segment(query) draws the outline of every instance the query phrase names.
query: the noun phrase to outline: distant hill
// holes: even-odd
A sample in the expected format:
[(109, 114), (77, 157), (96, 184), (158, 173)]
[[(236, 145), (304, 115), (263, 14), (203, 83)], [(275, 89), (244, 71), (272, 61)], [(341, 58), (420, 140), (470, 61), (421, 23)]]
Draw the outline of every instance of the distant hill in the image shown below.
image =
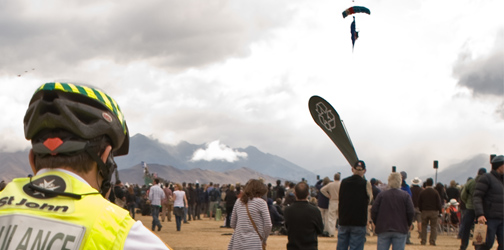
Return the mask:
[[(278, 156), (262, 152), (252, 145), (244, 149), (231, 149), (237, 152), (246, 153), (247, 157), (242, 157), (233, 162), (221, 160), (208, 160), (191, 161), (196, 150), (206, 150), (207, 144), (197, 145), (183, 141), (176, 145), (170, 145), (161, 143), (157, 140), (149, 138), (141, 134), (136, 134), (130, 138), (130, 149), (128, 155), (115, 158), (121, 178), (125, 182), (129, 180), (142, 184), (142, 170), (140, 164), (143, 160), (148, 164), (151, 172), (156, 172), (159, 176), (169, 180), (180, 181), (218, 181), (224, 183), (243, 182), (249, 179), (261, 176), (271, 182), (278, 179), (298, 181), (304, 178), (308, 180), (315, 180), (315, 174)], [(9, 181), (16, 177), (23, 177), (32, 173), (28, 159), (28, 150), (12, 153), (0, 153), (0, 180)], [(227, 177), (228, 181), (224, 181)]]
[[(236, 161), (230, 162), (220, 160), (204, 161), (191, 161), (194, 153), (200, 149), (205, 149), (206, 145), (197, 145), (186, 142), (181, 142), (177, 145), (168, 145), (140, 134), (131, 137), (130, 146), (130, 151), (128, 155), (115, 158), (120, 170), (120, 178), (129, 182), (143, 183), (142, 174), (140, 163), (144, 161), (149, 165), (151, 172), (156, 172), (159, 176), (169, 180), (193, 182), (197, 180), (202, 184), (205, 180), (224, 183), (244, 182), (250, 178), (257, 178), (261, 176), (269, 182), (276, 178), (295, 181), (305, 178), (309, 180), (315, 180), (315, 174), (280, 157), (263, 152), (252, 146), (243, 149), (239, 148), (233, 150), (246, 153), (247, 158), (240, 158)], [(490, 172), (489, 155), (479, 154), (468, 158), (450, 166), (444, 166), (441, 162), (438, 174), (438, 182), (448, 184), (452, 179), (461, 184), (465, 183), (468, 177), (474, 177), (480, 167), (485, 167)], [(11, 153), (0, 151), (0, 180), (9, 181), (17, 177), (24, 177), (32, 173), (28, 159), (28, 150)], [(419, 177), (424, 181), (428, 177), (435, 178), (434, 174)], [(328, 171), (327, 176), (332, 177), (333, 173)], [(415, 176), (408, 176), (409, 182)]]
[(11, 153), (0, 152), (0, 180), (3, 180), (7, 182), (17, 177), (26, 177), (27, 175), (32, 173), (28, 158), (29, 154), (29, 149), (24, 151), (20, 151)]
[(226, 172), (243, 168), (247, 168), (271, 177), (297, 181), (303, 178), (310, 180), (315, 180), (316, 175), (312, 172), (301, 167), (278, 156), (262, 152), (255, 147), (251, 146), (244, 149), (240, 148), (232, 150), (247, 153), (247, 158), (240, 158), (236, 161), (230, 162), (219, 160), (205, 161), (207, 160), (191, 161), (194, 153), (199, 149), (204, 150), (207, 145), (196, 145), (183, 141), (176, 145), (171, 145), (163, 144), (154, 139), (151, 139), (141, 134), (135, 134), (130, 141), (130, 151), (128, 155), (115, 158), (119, 169), (126, 169), (141, 163), (143, 161), (149, 164), (156, 164), (170, 166), (183, 170), (198, 169), (207, 170), (211, 170), (219, 172)]
[[(187, 182), (194, 183), (197, 181), (200, 183), (208, 183), (210, 182), (224, 184), (234, 184), (238, 182), (245, 183), (252, 178), (263, 178), (266, 183), (275, 183), (276, 178), (262, 174), (251, 169), (246, 168), (242, 168), (224, 172), (220, 172), (209, 170), (195, 169), (187, 170), (183, 170), (170, 166), (155, 164), (150, 164), (148, 166), (150, 173), (157, 173), (158, 176), (168, 181), (176, 183)], [(139, 164), (128, 169), (123, 169), (119, 171), (119, 178), (124, 183), (131, 183), (144, 184), (143, 173), (143, 167)]]
[[(454, 180), (460, 184), (465, 184), (468, 177), (475, 177), (479, 168), (486, 168), (489, 173), (491, 169), (489, 159), (489, 155), (483, 154), (479, 154), (460, 162), (446, 167), (440, 166), (437, 176), (437, 181), (443, 184), (449, 185), (450, 181)], [(428, 177), (435, 179), (435, 175), (429, 175), (427, 176), (418, 177), (424, 182)], [(410, 180), (415, 177), (411, 177)]]

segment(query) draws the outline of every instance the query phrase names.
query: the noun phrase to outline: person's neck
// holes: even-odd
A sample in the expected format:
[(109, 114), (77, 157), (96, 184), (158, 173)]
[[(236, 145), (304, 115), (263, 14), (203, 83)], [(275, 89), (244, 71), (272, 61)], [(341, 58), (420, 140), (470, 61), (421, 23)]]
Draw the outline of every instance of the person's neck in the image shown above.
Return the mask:
[(99, 176), (97, 172), (97, 167), (95, 166), (96, 167), (92, 167), (91, 170), (86, 173), (80, 172), (75, 171), (75, 169), (68, 167), (61, 167), (61, 169), (63, 169), (73, 173), (79, 176), (85, 180), (90, 186), (98, 190), (100, 190), (100, 184), (97, 182), (99, 181), (98, 178)]

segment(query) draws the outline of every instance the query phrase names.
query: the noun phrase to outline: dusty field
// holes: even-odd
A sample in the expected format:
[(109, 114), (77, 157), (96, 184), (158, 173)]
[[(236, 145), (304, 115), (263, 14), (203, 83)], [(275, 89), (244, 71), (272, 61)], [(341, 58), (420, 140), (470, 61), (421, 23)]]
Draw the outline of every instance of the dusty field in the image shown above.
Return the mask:
[[(176, 250), (217, 250), (226, 249), (231, 237), (233, 229), (220, 228), (224, 221), (209, 220), (208, 218), (195, 221), (190, 221), (189, 224), (183, 224), (180, 232), (176, 232), (175, 220), (173, 216), (171, 222), (162, 222), (163, 227), (160, 232), (154, 231), (158, 236), (172, 248)], [(438, 235), (437, 246), (424, 246), (420, 245), (420, 239), (417, 238), (417, 232), (412, 235), (412, 241), (415, 245), (407, 245), (406, 250), (426, 250), (430, 249), (449, 250), (458, 250), (460, 242), (452, 235)], [(286, 249), (287, 236), (277, 236), (273, 235), (268, 238), (267, 245), (267, 249), (275, 250), (278, 249)], [(336, 249), (336, 238), (325, 238), (319, 237), (319, 250), (332, 250)], [(365, 250), (376, 250), (377, 236), (371, 236), (366, 239)], [(152, 220), (152, 216), (145, 216), (137, 215), (136, 220), (140, 219), (150, 230)]]

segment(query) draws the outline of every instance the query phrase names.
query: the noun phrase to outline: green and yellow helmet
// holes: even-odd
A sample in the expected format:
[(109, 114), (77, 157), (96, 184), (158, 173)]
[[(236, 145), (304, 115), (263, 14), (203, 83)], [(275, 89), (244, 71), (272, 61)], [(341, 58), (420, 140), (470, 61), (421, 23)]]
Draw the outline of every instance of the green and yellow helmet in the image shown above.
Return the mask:
[[(127, 155), (129, 148), (129, 134), (125, 119), (118, 105), (115, 100), (100, 90), (86, 86), (68, 83), (51, 82), (41, 85), (35, 92), (31, 99), (30, 103), (24, 118), (24, 130), (26, 139), (31, 140), (37, 137), (39, 133), (43, 133), (47, 131), (59, 129), (67, 131), (75, 136), (84, 140), (89, 140), (104, 135), (108, 136), (112, 144), (112, 152), (114, 156)], [(63, 150), (80, 150), (74, 146)], [(53, 152), (58, 154), (58, 148), (54, 148)]]

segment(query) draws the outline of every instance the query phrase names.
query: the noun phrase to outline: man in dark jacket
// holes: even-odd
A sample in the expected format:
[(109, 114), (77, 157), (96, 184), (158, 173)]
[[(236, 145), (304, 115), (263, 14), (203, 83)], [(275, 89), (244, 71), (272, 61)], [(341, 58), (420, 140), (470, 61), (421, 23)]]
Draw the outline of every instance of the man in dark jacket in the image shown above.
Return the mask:
[[(368, 209), (368, 205), (372, 197), (372, 191), (371, 184), (363, 177), (366, 171), (366, 167), (364, 161), (357, 161), (352, 168), (353, 175), (342, 180), (341, 183), (339, 193), (339, 222), (338, 235), (337, 250), (363, 250), (366, 239), (366, 230)], [(368, 182), (369, 184), (369, 193), (368, 190)]]
[(314, 250), (318, 249), (318, 242), (317, 235), (322, 233), (323, 225), (321, 213), (317, 207), (309, 204), (307, 199), (309, 192), (309, 186), (304, 182), (300, 182), (294, 187), (294, 192), (296, 199), (293, 204), (285, 208), (284, 214), (285, 224), (287, 231), (288, 238), (287, 249), (289, 250), (293, 249), (306, 250)]
[(473, 197), (473, 202), (475, 213), (478, 223), (483, 224), (486, 222), (487, 226), (487, 233), (485, 245), (478, 245), (476, 249), (481, 250), (491, 249), (495, 240), (497, 234), (498, 248), (496, 249), (503, 250), (504, 226), (504, 182), (503, 178), (504, 170), (504, 155), (495, 156), (491, 162), (492, 166), (492, 172), (482, 175), (477, 181)]
[(471, 178), (467, 181), (462, 190), (460, 197), (461, 201), (466, 204), (466, 209), (462, 216), (462, 220), (459, 229), (459, 233), (461, 237), (461, 243), (460, 250), (466, 250), (468, 246), (470, 235), (471, 228), (474, 223), (475, 217), (474, 207), (473, 202), (473, 196), (476, 184), (476, 182), (482, 175), (486, 173), (486, 169), (481, 167), (478, 171), (476, 178)]
[(372, 207), (371, 214), (372, 219), (375, 226), (375, 232), (378, 236), (377, 249), (389, 249), (392, 244), (392, 249), (404, 249), (407, 241), (408, 232), (413, 220), (414, 213), (415, 213), (413, 204), (409, 194), (400, 189), (401, 185), (401, 174), (394, 172), (390, 174), (388, 181), (388, 185), (390, 189), (382, 192), (376, 197)]
[(442, 209), (441, 202), (439, 194), (433, 187), (433, 178), (428, 178), (425, 183), (427, 188), (420, 192), (418, 203), (421, 214), (422, 221), (421, 238), (421, 244), (424, 245), (426, 244), (427, 236), (427, 227), (429, 223), (431, 230), (429, 241), (430, 245), (436, 245), (437, 232), (438, 222), (438, 216), (442, 213)]
[(319, 180), (316, 184), (315, 187), (317, 190), (317, 204), (321, 212), (324, 226), (323, 236), (325, 237), (329, 237), (329, 231), (328, 214), (329, 202), (329, 198), (323, 195), (320, 189), (330, 183), (330, 179), (326, 176), (323, 180)]

